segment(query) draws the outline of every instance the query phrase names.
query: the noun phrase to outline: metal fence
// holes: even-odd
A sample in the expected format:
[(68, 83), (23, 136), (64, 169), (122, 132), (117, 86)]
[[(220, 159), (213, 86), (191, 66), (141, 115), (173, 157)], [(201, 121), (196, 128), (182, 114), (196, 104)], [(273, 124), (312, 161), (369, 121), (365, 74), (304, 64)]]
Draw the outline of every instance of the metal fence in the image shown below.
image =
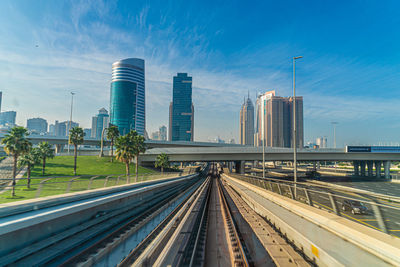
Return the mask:
[[(136, 182), (136, 175), (132, 175), (128, 176), (119, 174), (114, 175), (76, 176), (41, 177), (30, 178), (30, 186), (27, 185), (29, 179), (25, 178), (17, 179), (17, 184), (15, 185), (16, 195), (24, 198), (22, 199), (28, 199), (60, 194), (76, 192), (88, 190), (108, 187), (144, 181), (167, 178), (182, 176), (186, 174), (179, 172), (170, 172), (166, 173), (152, 173), (139, 175)], [(0, 179), (4, 186), (0, 186), (1, 196), (5, 194), (8, 196), (12, 186), (11, 183), (12, 179)]]
[(376, 199), (378, 198), (364, 194), (359, 196), (350, 192), (334, 192), (325, 188), (319, 188), (302, 183), (298, 183), (270, 178), (263, 178), (251, 176), (245, 176), (230, 174), (233, 177), (278, 194), (320, 209), (335, 213), (339, 216), (343, 217), (388, 234), (394, 235), (400, 237), (400, 203), (383, 203), (387, 200)]

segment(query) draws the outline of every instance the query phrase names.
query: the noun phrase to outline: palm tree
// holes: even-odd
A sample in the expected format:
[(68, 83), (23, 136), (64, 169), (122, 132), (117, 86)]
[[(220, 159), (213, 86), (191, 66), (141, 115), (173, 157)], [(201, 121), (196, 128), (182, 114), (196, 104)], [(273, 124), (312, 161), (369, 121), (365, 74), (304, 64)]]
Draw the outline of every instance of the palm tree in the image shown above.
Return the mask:
[(47, 142), (41, 142), (40, 144), (39, 142), (38, 149), (39, 155), (42, 161), (42, 174), (44, 177), (45, 173), (46, 159), (49, 158), (53, 158), (54, 156), (54, 152), (51, 147), (51, 145)]
[(162, 153), (158, 155), (156, 160), (155, 165), (156, 168), (160, 167), (161, 168), (161, 172), (163, 175), (163, 172), (164, 168), (168, 168), (170, 165), (169, 160), (169, 156), (167, 154), (163, 153)]
[(31, 148), (29, 152), (21, 156), (18, 161), (21, 167), (22, 166), (27, 166), (27, 188), (30, 188), (30, 182), (31, 182), (30, 178), (31, 174), (31, 170), (34, 166), (35, 165), (40, 163), (41, 161), (39, 148)]
[(143, 136), (139, 135), (138, 135), (136, 131), (132, 131), (127, 135), (131, 135), (131, 137), (133, 140), (136, 162), (136, 183), (138, 179), (138, 173), (139, 159), (139, 155), (140, 153), (144, 153), (146, 150), (146, 146), (144, 142), (145, 140)]
[(110, 147), (111, 145), (111, 162), (113, 162), (113, 152), (114, 140), (120, 135), (119, 130), (117, 126), (113, 125), (110, 124), (109, 128), (107, 130), (107, 140), (108, 138), (111, 142)]
[(134, 145), (133, 140), (129, 134), (126, 135), (117, 137), (116, 140), (115, 144), (116, 148), (116, 159), (126, 164), (126, 169), (127, 183), (131, 182), (130, 181), (129, 175), (130, 177), (129, 163), (131, 162), (135, 155)]
[(16, 174), (18, 157), (28, 152), (31, 144), (25, 137), (29, 134), (26, 128), (17, 126), (9, 130), (5, 137), (2, 139), (1, 143), (4, 144), (4, 149), (8, 155), (13, 155), (13, 171), (12, 192), (12, 196), (15, 196)]
[(77, 157), (77, 147), (83, 143), (85, 134), (82, 128), (78, 127), (75, 127), (70, 130), (70, 136), (69, 143), (74, 145), (74, 175), (76, 176)]

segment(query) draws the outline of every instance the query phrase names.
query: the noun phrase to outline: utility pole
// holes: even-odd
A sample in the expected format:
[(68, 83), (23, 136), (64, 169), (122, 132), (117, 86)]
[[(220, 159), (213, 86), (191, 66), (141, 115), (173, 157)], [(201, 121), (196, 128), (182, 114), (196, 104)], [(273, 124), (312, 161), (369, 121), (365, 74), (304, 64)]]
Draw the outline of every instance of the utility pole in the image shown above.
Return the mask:
[(296, 100), (295, 81), (295, 61), (302, 58), (302, 56), (297, 56), (299, 57), (293, 57), (293, 153), (294, 153), (293, 157), (294, 165), (294, 181), (295, 191), (294, 189), (295, 199), (297, 196), (297, 141), (296, 143), (297, 139), (296, 118)]

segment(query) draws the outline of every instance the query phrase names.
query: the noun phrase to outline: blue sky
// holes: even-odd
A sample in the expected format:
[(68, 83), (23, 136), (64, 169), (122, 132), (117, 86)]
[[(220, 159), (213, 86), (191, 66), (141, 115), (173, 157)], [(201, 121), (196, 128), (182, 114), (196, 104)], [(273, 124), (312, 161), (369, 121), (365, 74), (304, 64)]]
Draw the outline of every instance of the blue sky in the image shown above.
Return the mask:
[(249, 90), (254, 102), (255, 93), (273, 89), (280, 95), (287, 96), (292, 93), (292, 56), (304, 56), (297, 64), (297, 93), (304, 96), (305, 142), (325, 135), (331, 145), (333, 132), (330, 122), (337, 121), (337, 143), (341, 146), (345, 144), (377, 144), (382, 141), (387, 144), (400, 142), (400, 1), (313, 1), (309, 0), (287, 1), (53, 1), (10, 1), (2, 0), (0, 6), (0, 88), (3, 92), (3, 110), (17, 110), (17, 122), (26, 126), (26, 119), (32, 117), (44, 117), (50, 122), (69, 119), (69, 91), (77, 92), (73, 118), (85, 127), (90, 127), (91, 118), (102, 106), (109, 110), (109, 91), (112, 63), (122, 58), (133, 57), (145, 58), (146, 64), (146, 94), (147, 130), (150, 134), (163, 124), (168, 126), (168, 108), (172, 95), (172, 77), (178, 72), (188, 72), (193, 78), (193, 99), (195, 107), (195, 139), (205, 141), (219, 135), (222, 139), (238, 138), (238, 121), (240, 106)]

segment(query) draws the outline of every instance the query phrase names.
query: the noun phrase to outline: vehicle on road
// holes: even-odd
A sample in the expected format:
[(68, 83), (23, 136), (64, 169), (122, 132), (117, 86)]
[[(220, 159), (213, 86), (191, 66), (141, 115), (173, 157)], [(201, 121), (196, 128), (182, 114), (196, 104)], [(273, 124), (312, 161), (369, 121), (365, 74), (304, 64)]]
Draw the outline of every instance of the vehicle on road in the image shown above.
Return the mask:
[(349, 200), (344, 200), (342, 204), (342, 210), (345, 211), (351, 211), (352, 214), (367, 214), (368, 212), (368, 208), (360, 202), (359, 201)]

